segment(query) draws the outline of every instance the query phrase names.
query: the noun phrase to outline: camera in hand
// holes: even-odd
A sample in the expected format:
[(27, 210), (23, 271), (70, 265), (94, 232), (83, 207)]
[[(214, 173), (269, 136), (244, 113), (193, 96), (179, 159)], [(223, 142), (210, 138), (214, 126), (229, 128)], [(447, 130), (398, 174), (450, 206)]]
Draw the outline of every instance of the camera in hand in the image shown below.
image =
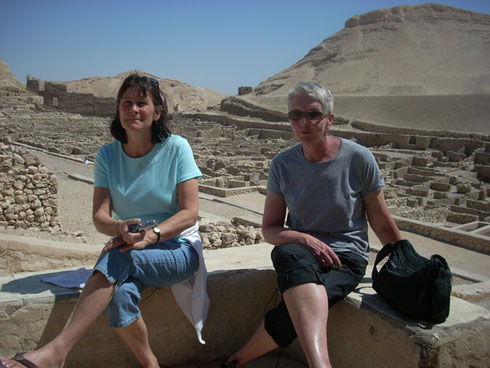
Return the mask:
[(128, 228), (128, 232), (135, 233), (148, 230), (154, 228), (157, 224), (158, 223), (154, 220), (148, 220), (150, 221), (143, 222), (137, 223), (139, 224), (130, 225)]

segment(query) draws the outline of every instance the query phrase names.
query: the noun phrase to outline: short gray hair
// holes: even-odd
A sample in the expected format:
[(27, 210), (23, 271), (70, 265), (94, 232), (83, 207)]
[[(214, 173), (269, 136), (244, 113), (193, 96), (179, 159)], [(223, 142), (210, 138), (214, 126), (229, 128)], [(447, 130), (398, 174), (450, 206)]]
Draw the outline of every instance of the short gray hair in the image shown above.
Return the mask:
[(324, 112), (329, 114), (333, 113), (333, 105), (334, 99), (330, 90), (327, 88), (316, 82), (304, 81), (300, 81), (289, 91), (288, 98), (288, 110), (290, 110), (291, 104), (292, 99), (297, 95), (306, 95), (321, 103)]

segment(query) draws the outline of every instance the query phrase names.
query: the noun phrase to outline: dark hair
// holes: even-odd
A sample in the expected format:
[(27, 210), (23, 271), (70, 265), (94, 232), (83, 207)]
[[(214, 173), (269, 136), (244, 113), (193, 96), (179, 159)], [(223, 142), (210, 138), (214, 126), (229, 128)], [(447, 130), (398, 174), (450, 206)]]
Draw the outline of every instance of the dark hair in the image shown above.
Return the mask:
[[(152, 143), (162, 143), (171, 133), (167, 125), (168, 117), (168, 111), (165, 94), (160, 90), (158, 81), (155, 79), (135, 73), (128, 76), (123, 82), (118, 92), (117, 99), (117, 104), (119, 104), (123, 94), (130, 87), (137, 86), (145, 96), (147, 95), (151, 97), (156, 110), (160, 112), (160, 118), (152, 123)], [(123, 143), (127, 143), (127, 138), (125, 129), (122, 126), (119, 116), (119, 109), (117, 109), (115, 117), (111, 123), (110, 127), (110, 131), (113, 137)]]

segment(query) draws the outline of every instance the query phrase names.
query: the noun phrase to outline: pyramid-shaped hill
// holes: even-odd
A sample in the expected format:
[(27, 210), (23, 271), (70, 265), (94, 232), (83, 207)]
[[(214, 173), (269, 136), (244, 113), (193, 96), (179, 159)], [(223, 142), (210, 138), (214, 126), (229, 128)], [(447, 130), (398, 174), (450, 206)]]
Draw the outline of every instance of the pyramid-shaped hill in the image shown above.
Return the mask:
[(300, 80), (316, 80), (331, 89), (335, 97), (334, 111), (341, 116), (389, 125), (427, 129), (466, 131), (490, 134), (490, 15), (477, 13), (437, 4), (411, 5), (373, 11), (347, 19), (343, 30), (327, 38), (296, 63), (259, 84), (251, 95), (244, 97), (251, 102), (281, 111), (286, 111), (286, 96), (290, 88)]
[(291, 85), (301, 80), (315, 80), (327, 84), (335, 95), (365, 96), (394, 95), (484, 94), (490, 92), (490, 15), (475, 13), (451, 7), (433, 4), (412, 6), (402, 6), (374, 11), (353, 17), (346, 21), (344, 29), (323, 41), (298, 62), (261, 83), (255, 90), (258, 94), (286, 95)]

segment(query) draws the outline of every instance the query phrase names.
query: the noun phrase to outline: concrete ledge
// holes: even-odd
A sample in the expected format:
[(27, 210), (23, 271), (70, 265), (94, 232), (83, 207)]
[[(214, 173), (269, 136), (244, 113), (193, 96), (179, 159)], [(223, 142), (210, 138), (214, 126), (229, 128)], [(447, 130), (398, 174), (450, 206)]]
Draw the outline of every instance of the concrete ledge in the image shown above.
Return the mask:
[[(199, 344), (194, 330), (181, 311), (169, 289), (148, 289), (143, 293), (141, 309), (148, 327), (151, 344), (160, 362), (166, 366), (177, 366), (190, 361), (211, 362), (224, 357), (239, 347), (254, 331), (263, 317), (265, 303), (275, 292), (274, 274), (273, 270), (238, 270), (223, 272), (217, 271), (209, 275), (208, 284), (208, 292), (212, 302), (204, 332), (205, 345)], [(0, 341), (0, 355), (9, 354), (18, 351), (28, 351), (44, 345), (62, 331), (71, 314), (79, 294), (75, 291), (60, 289), (46, 284), (43, 291), (37, 295), (29, 294), (29, 289), (22, 288), (21, 295), (0, 302), (0, 321), (3, 337)], [(109, 327), (106, 314), (98, 318), (94, 325), (69, 354), (65, 367), (99, 367), (103, 366), (134, 367), (137, 363), (132, 355)], [(2, 290), (16, 287), (14, 283), (24, 283), (28, 278), (30, 283), (40, 282), (40, 278), (47, 275), (26, 275), (26, 276), (3, 285)]]
[[(490, 310), (461, 299), (452, 297), (450, 316), (444, 324), (432, 326), (404, 318), (371, 289), (370, 267), (365, 278), (356, 290), (331, 310), (329, 320), (329, 344), (333, 364), (337, 367), (483, 367), (490, 366)], [(176, 304), (170, 289), (146, 289), (140, 307), (149, 329), (150, 340), (161, 364), (175, 367), (190, 362), (199, 366), (222, 359), (243, 344), (258, 326), (275, 295), (276, 282), (269, 255), (272, 246), (265, 244), (253, 246), (223, 249), (204, 252), (209, 271), (208, 288), (211, 305), (203, 335), (207, 343), (203, 346), (198, 343), (194, 330)], [(17, 274), (0, 277), (0, 324), (3, 328), (0, 343), (0, 355), (35, 349), (45, 344), (60, 332), (68, 320), (80, 292), (41, 283), (39, 279), (64, 271), (53, 270)], [(135, 360), (108, 325), (106, 316), (102, 315), (69, 355), (65, 367), (104, 366), (130, 367), (136, 365)], [(300, 345), (296, 342), (285, 351), (287, 356), (305, 362)], [(49, 242), (46, 246), (63, 260), (63, 245)], [(489, 288), (486, 284), (478, 286), (484, 291)], [(66, 253), (74, 250), (65, 246)], [(10, 240), (10, 244), (20, 243)]]
[(21, 272), (25, 272), (55, 269), (63, 269), (86, 266), (92, 267), (97, 259), (102, 247), (93, 245), (81, 244), (76, 245), (40, 239), (4, 234), (0, 233), (0, 276), (12, 275)]
[[(355, 291), (330, 311), (328, 331), (329, 348), (333, 367), (481, 367), (487, 367), (490, 363), (490, 353), (488, 349), (490, 337), (490, 311), (455, 297), (451, 297), (451, 312), (445, 323), (437, 325), (425, 325), (406, 318), (385, 302), (371, 287), (372, 279), (367, 276)], [(303, 355), (296, 341), (287, 351), (289, 356), (301, 359)], [(370, 275), (372, 268), (368, 267), (366, 275)]]
[[(328, 336), (332, 361), (335, 367), (465, 367), (469, 366), (484, 367), (490, 363), (490, 353), (487, 349), (490, 335), (490, 311), (457, 298), (452, 298), (451, 313), (444, 325), (424, 326), (414, 321), (406, 319), (384, 302), (370, 287), (370, 279), (366, 278), (357, 290), (330, 311)], [(150, 340), (160, 362), (168, 366), (177, 366), (190, 361), (205, 363), (219, 360), (245, 342), (261, 321), (268, 302), (275, 293), (276, 284), (273, 269), (250, 270), (216, 271), (210, 274), (208, 285), (211, 306), (204, 332), (206, 346), (198, 343), (193, 329), (178, 307), (169, 289), (146, 290), (143, 296), (142, 312), (149, 328)], [(0, 301), (0, 320), (4, 336), (0, 343), (0, 354), (32, 349), (44, 345), (60, 332), (70, 316), (78, 296), (77, 292), (46, 285), (43, 292), (33, 295), (25, 287), (17, 297)], [(65, 367), (94, 366), (107, 366), (130, 367), (136, 364), (135, 360), (107, 325), (107, 317), (103, 315), (75, 347), (68, 357)], [(2, 287), (2, 291), (28, 279), (33, 284), (45, 275), (38, 274), (25, 276)], [(299, 345), (296, 341), (286, 352), (288, 357), (305, 361)], [(104, 346), (104, 351), (101, 355), (100, 346)]]

